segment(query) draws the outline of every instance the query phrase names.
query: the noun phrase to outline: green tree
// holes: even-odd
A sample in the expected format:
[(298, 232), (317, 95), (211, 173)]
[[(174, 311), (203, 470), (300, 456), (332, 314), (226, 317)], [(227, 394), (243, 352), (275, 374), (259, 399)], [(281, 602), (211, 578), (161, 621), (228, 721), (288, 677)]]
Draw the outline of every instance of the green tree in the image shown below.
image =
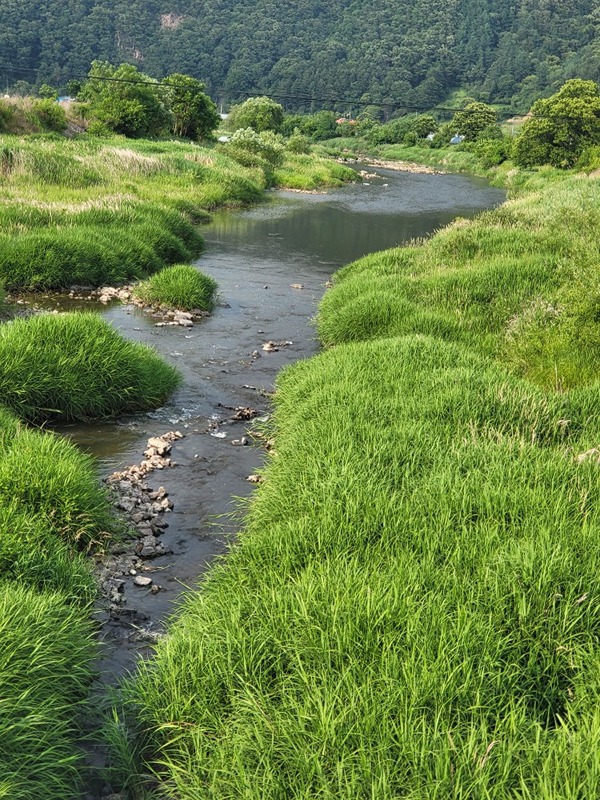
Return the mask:
[(56, 100), (58, 99), (58, 91), (53, 87), (45, 83), (43, 83), (39, 88), (37, 93), (39, 97), (43, 99)]
[(418, 138), (423, 138), (427, 137), (429, 133), (437, 133), (439, 126), (435, 118), (430, 114), (424, 114), (417, 117), (412, 121), (410, 130), (416, 134)]
[(485, 103), (477, 102), (473, 102), (466, 105), (463, 109), (456, 112), (451, 122), (451, 126), (454, 132), (464, 136), (466, 141), (475, 141), (482, 132), (497, 122), (497, 115), (495, 109)]
[(122, 64), (118, 67), (104, 61), (93, 61), (88, 77), (79, 94), (79, 99), (87, 102), (90, 115), (114, 131), (130, 137), (159, 136), (170, 127), (171, 117), (163, 102), (158, 82), (138, 71), (134, 65)]
[(531, 108), (531, 117), (525, 123), (515, 143), (513, 158), (518, 165), (527, 167), (544, 164), (549, 164), (561, 168), (568, 168), (573, 166), (586, 146), (600, 144), (600, 91), (597, 84), (590, 80), (573, 79), (565, 83), (558, 92), (550, 97), (536, 101)]
[(163, 80), (162, 85), (166, 87), (165, 102), (172, 115), (172, 130), (175, 135), (197, 139), (202, 139), (208, 137), (221, 121), (215, 104), (205, 92), (205, 85), (197, 79), (180, 73), (174, 73)]
[(282, 129), (284, 117), (283, 107), (278, 103), (265, 96), (250, 98), (243, 103), (232, 107), (228, 119), (228, 127), (233, 130), (250, 128), (259, 133), (269, 130), (278, 132)]
[(81, 81), (76, 79), (72, 79), (67, 82), (66, 87), (67, 94), (73, 98), (77, 98), (82, 87)]

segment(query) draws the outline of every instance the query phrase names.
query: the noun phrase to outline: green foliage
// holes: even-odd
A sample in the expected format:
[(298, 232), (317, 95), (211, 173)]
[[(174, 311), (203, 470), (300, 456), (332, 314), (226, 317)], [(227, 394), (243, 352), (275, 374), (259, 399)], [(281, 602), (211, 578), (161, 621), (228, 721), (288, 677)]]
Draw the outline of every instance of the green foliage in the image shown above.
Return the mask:
[(288, 114), (284, 118), (281, 132), (285, 135), (289, 136), (293, 135), (296, 129), (313, 141), (319, 141), (335, 137), (339, 135), (338, 127), (336, 121), (337, 115), (333, 112), (324, 110), (310, 114)]
[(77, 79), (73, 79), (67, 82), (66, 87), (67, 94), (73, 98), (77, 98), (81, 90), (82, 86), (82, 82)]
[(273, 185), (273, 169), (283, 164), (285, 149), (285, 145), (282, 137), (267, 129), (262, 133), (257, 133), (252, 127), (236, 130), (229, 142), (222, 146), (223, 152), (244, 166), (249, 167), (259, 167), (263, 172), (266, 185)]
[(105, 61), (94, 61), (88, 74), (88, 79), (79, 91), (79, 98), (87, 102), (92, 115), (115, 132), (131, 137), (157, 136), (166, 131), (171, 122), (169, 113), (165, 107), (157, 81), (142, 73), (134, 65), (122, 64), (117, 67)]
[(476, 141), (485, 130), (496, 124), (497, 116), (495, 109), (490, 106), (480, 102), (474, 102), (469, 104), (455, 113), (451, 122), (450, 126), (455, 133), (464, 136), (465, 140), (470, 142)]
[(286, 149), (295, 154), (305, 154), (310, 152), (310, 141), (307, 136), (301, 133), (297, 127), (286, 143)]
[(487, 138), (484, 136), (485, 130), (474, 145), (474, 151), (479, 159), (483, 167), (487, 169), (497, 166), (511, 157), (513, 143), (509, 137), (503, 137), (497, 138), (493, 137)]
[(136, 285), (134, 289), (134, 294), (146, 303), (153, 305), (166, 305), (173, 308), (190, 311), (195, 308), (210, 312), (214, 306), (217, 287), (216, 281), (192, 266), (186, 265), (176, 265), (160, 271), (147, 280)]
[(16, 800), (61, 800), (80, 796), (84, 760), (77, 744), (83, 734), (76, 724), (76, 714), (87, 694), (92, 677), (90, 665), (95, 651), (90, 624), (80, 609), (66, 604), (64, 595), (56, 593), (38, 593), (11, 583), (0, 583), (0, 770), (0, 796)]
[(176, 369), (165, 362), (149, 347), (126, 340), (98, 315), (73, 313), (60, 315), (46, 314), (27, 319), (18, 319), (0, 326), (0, 394), (4, 403), (25, 419), (37, 421), (48, 419), (76, 419), (87, 420), (152, 409), (162, 405), (179, 383), (180, 377)]
[(43, 129), (48, 131), (63, 132), (67, 127), (67, 120), (65, 110), (52, 99), (42, 99), (35, 102), (33, 106), (33, 112), (38, 119)]
[(1, 568), (0, 579), (11, 577), (41, 588), (52, 588), (71, 593), (74, 600), (90, 595), (90, 584), (82, 563), (72, 556), (74, 548), (85, 549), (106, 538), (108, 532), (115, 528), (105, 492), (99, 486), (94, 461), (62, 437), (28, 428), (19, 424), (14, 416), (0, 405), (0, 441), (2, 452), (0, 463), (0, 500), (3, 511), (0, 517), (0, 554)]
[(413, 116), (404, 116), (371, 128), (368, 133), (368, 141), (373, 144), (396, 143), (407, 143), (407, 136), (412, 144), (416, 144), (419, 139), (424, 139), (428, 134), (437, 132), (439, 127), (437, 122), (433, 116), (428, 114)]
[(514, 158), (517, 164), (527, 167), (544, 164), (549, 164), (561, 168), (568, 168), (574, 166), (584, 149), (592, 145), (600, 144), (600, 89), (596, 83), (579, 79), (573, 79), (564, 84), (559, 91), (550, 97), (536, 101), (531, 109), (532, 118), (527, 119), (515, 143)]
[(168, 8), (155, 2), (133, 3), (128, 0), (46, 0), (42, 10), (33, 0), (11, 3), (0, 39), (3, 63), (25, 71), (13, 73), (11, 77), (85, 75), (91, 58), (142, 65), (145, 72), (158, 77), (177, 71), (205, 81), (211, 94), (229, 102), (258, 85), (263, 92), (286, 98), (286, 107), (313, 112), (320, 102), (330, 106), (334, 97), (360, 98), (369, 103), (381, 102), (430, 108), (454, 93), (491, 103), (515, 101), (514, 111), (525, 111), (537, 97), (548, 95), (572, 75), (599, 80), (598, 26), (595, 0), (565, 0), (559, 3), (533, 3), (529, 0), (457, 0), (453, 3), (415, 1), (398, 5), (358, 0), (349, 5), (339, 0), (306, 0), (292, 6), (259, 0), (250, 5), (229, 0), (201, 5), (185, 0)]
[(230, 111), (227, 122), (229, 129), (233, 131), (240, 129), (251, 129), (258, 133), (269, 131), (280, 132), (283, 124), (284, 115), (283, 106), (267, 97), (263, 96), (250, 98), (240, 105), (233, 106)]
[(14, 115), (12, 107), (4, 101), (0, 100), (0, 132), (4, 132), (10, 129), (12, 120)]
[(182, 74), (176, 73), (164, 78), (161, 84), (167, 88), (165, 102), (173, 117), (172, 131), (176, 135), (200, 140), (209, 137), (213, 131), (220, 123), (220, 118), (215, 105), (205, 92), (205, 85), (197, 79)]
[(45, 83), (43, 83), (39, 88), (37, 93), (40, 98), (45, 99), (56, 101), (59, 97), (57, 89)]

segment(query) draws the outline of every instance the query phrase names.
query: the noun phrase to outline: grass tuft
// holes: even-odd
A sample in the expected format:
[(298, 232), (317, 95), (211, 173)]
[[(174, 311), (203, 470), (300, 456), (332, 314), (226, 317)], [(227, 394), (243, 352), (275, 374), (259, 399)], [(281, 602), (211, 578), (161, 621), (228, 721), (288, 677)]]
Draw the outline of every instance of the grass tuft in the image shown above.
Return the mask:
[(161, 271), (134, 287), (134, 294), (145, 303), (152, 305), (164, 305), (177, 309), (186, 310), (199, 309), (205, 311), (213, 311), (217, 288), (217, 284), (215, 280), (192, 266), (186, 265), (177, 265)]
[(71, 313), (59, 315), (46, 314), (26, 319), (18, 319), (0, 326), (0, 394), (4, 403), (24, 419), (38, 422), (49, 419), (88, 420), (151, 409), (161, 406), (182, 380), (176, 369), (168, 364), (149, 347), (126, 340), (111, 326), (95, 314)]

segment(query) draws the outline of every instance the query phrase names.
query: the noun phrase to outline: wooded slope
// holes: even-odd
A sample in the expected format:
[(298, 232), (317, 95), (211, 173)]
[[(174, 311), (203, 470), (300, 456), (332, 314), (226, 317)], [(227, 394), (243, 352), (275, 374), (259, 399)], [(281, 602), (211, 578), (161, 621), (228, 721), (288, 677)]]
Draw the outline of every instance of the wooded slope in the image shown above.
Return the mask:
[(3, 0), (3, 24), (0, 33), (0, 76), (11, 84), (18, 79), (64, 86), (70, 78), (86, 74), (93, 58), (131, 62), (156, 78), (177, 70), (203, 79), (215, 100), (237, 100), (241, 93), (265, 92), (291, 96), (287, 108), (310, 107), (301, 97), (323, 98), (325, 105), (343, 110), (343, 104), (333, 102), (337, 97), (429, 107), (443, 100), (451, 89), (461, 86), (485, 101), (512, 103), (514, 110), (526, 110), (537, 96), (555, 89), (570, 76), (600, 79), (600, 1), (592, 0), (414, 0), (229, 0)]

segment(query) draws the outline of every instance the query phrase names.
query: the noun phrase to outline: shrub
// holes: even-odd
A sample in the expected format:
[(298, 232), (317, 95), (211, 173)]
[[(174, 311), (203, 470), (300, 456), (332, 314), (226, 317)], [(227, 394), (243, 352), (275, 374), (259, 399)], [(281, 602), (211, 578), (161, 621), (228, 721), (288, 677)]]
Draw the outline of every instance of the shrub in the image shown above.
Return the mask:
[(224, 148), (225, 152), (236, 160), (239, 154), (246, 154), (253, 155), (265, 160), (273, 167), (279, 166), (283, 161), (285, 146), (281, 137), (269, 131), (258, 133), (249, 127), (244, 129), (237, 130)]
[(135, 295), (144, 302), (153, 305), (165, 305), (182, 310), (201, 309), (209, 312), (213, 309), (217, 287), (216, 281), (190, 265), (177, 265), (165, 269), (157, 273), (147, 280), (137, 285), (134, 290)]
[(67, 120), (65, 110), (57, 103), (51, 99), (41, 99), (34, 101), (33, 107), (33, 113), (38, 119), (43, 129), (51, 131), (62, 132), (67, 128)]
[(42, 315), (27, 319), (18, 319), (0, 326), (0, 395), (4, 403), (24, 419), (38, 421), (49, 419), (74, 419), (87, 420), (146, 410), (160, 406), (180, 383), (180, 377), (176, 369), (165, 362), (149, 347), (126, 340), (99, 316), (93, 314), (72, 313), (60, 315)]
[(296, 128), (293, 134), (287, 141), (286, 144), (286, 149), (295, 154), (305, 154), (309, 153), (311, 148), (309, 139)]

